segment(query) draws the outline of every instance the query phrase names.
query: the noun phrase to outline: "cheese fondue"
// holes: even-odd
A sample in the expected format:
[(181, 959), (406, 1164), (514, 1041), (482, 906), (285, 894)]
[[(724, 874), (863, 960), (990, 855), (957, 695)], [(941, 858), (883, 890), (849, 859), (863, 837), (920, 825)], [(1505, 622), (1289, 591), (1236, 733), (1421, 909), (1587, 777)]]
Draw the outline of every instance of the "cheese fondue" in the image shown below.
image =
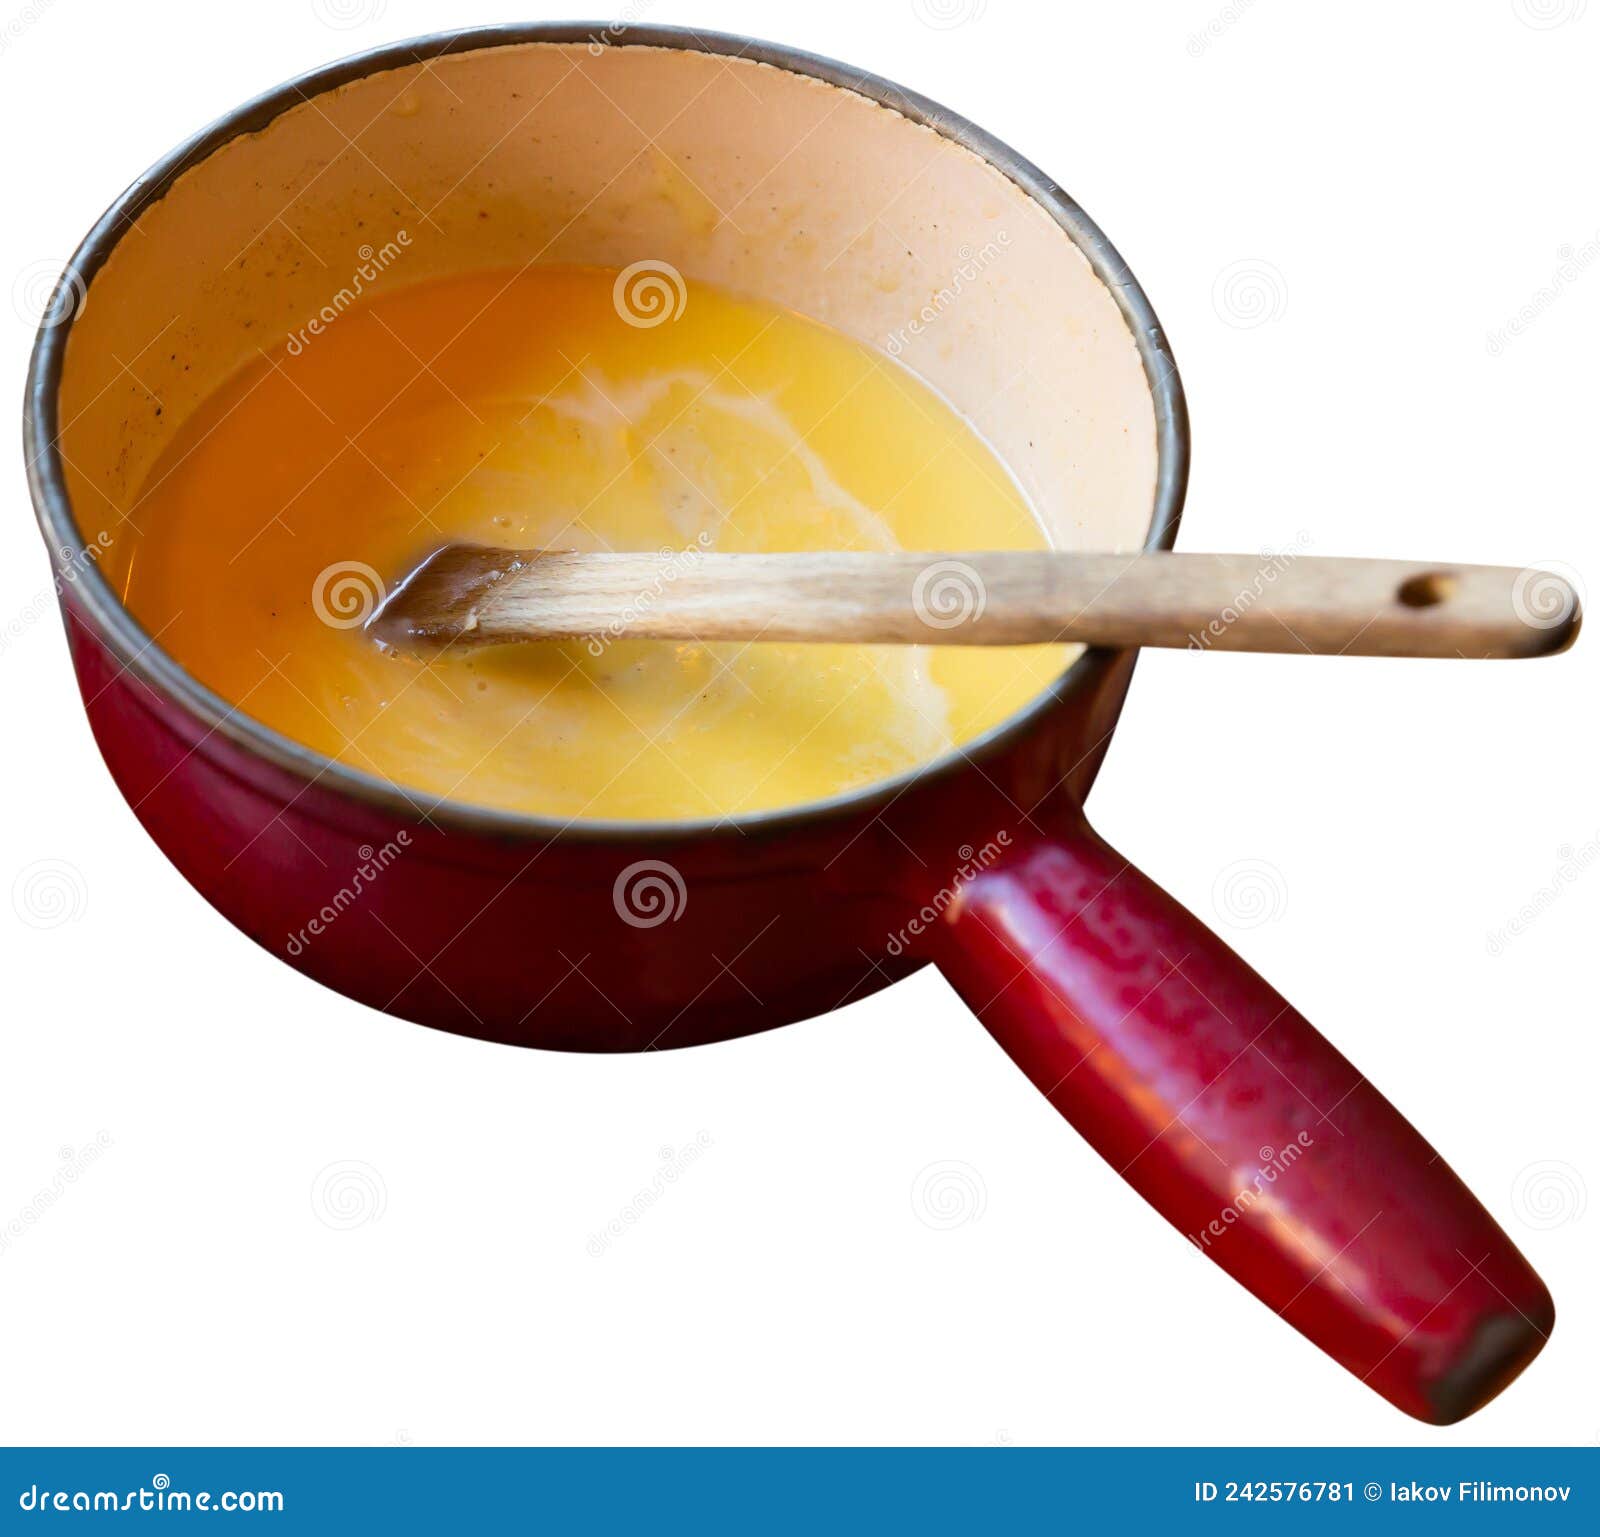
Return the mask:
[(809, 319), (681, 279), (672, 270), (534, 266), (518, 273), (479, 272), (379, 295), (262, 354), (186, 421), (146, 482), (104, 563), (110, 579), (159, 646), (243, 712), (345, 764), (423, 794), (566, 818), (674, 819), (724, 815), (818, 799), (895, 774), (970, 739), (1014, 711), (1064, 666), (1068, 649), (580, 641), (483, 648), (424, 661), (383, 651), (360, 627), (380, 592), (431, 548), (456, 539), (533, 548), (717, 551), (1040, 548), (1046, 539), (1018, 485), (974, 431), (918, 379), (885, 356)]

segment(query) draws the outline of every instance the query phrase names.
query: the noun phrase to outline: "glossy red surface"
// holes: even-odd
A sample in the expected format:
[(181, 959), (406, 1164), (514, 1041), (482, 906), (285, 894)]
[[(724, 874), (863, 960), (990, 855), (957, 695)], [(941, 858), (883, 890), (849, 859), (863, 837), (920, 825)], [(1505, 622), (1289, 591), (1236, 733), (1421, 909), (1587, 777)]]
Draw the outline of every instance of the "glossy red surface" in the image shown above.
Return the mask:
[(1054, 837), (1030, 839), (968, 883), (939, 961), (1008, 1054), (1108, 1163), (1194, 1244), (1316, 1344), (1396, 1405), (1423, 1420), (1446, 1424), (1469, 1414), (1511, 1381), (1542, 1347), (1554, 1322), (1553, 1304), (1541, 1281), (1495, 1222), (1433, 1149), (1358, 1071), (1217, 937), (1076, 819)]
[(206, 899), (265, 949), (347, 996), (418, 1023), (517, 1045), (588, 1051), (663, 1049), (729, 1038), (826, 1011), (859, 991), (874, 972), (856, 947), (875, 901), (870, 836), (844, 860), (836, 859), (851, 833), (818, 838), (642, 838), (627, 843), (501, 838), (445, 828), (421, 815), (400, 817), (263, 761), (201, 724), (119, 665), (81, 619), (69, 622), (74, 660), (94, 734), (113, 776), (145, 828)]
[[(149, 832), (208, 901), (264, 947), (349, 997), (426, 1025), (520, 1045), (590, 1051), (662, 1049), (725, 1039), (827, 1011), (935, 958), (1001, 1045), (1075, 1127), (1158, 1211), (1274, 1310), (1402, 1410), (1439, 1424), (1485, 1403), (1537, 1353), (1554, 1320), (1549, 1295), (1514, 1246), (1432, 1149), (1359, 1073), (1215, 936), (1089, 832), (1079, 810), (1115, 721), (1133, 657), (1099, 653), (1035, 728), (968, 767), (915, 784), (881, 803), (782, 821), (760, 832), (596, 840), (494, 836), (393, 814), (259, 759), (124, 668), (69, 605), (69, 636), (91, 724), (113, 775)], [(658, 906), (627, 894), (627, 872), (644, 860), (656, 868)]]

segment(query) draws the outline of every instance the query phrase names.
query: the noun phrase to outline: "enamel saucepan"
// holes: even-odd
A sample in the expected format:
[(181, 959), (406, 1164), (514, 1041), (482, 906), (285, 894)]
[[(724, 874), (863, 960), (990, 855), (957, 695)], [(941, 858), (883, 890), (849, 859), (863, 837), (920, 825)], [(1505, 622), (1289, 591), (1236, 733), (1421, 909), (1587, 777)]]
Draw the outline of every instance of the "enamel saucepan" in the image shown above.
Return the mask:
[(1472, 1413), (1540, 1350), (1554, 1318), (1547, 1290), (1486, 1211), (1380, 1092), (1219, 939), (1094, 834), (1082, 810), (1135, 663), (1131, 651), (1087, 651), (1027, 707), (977, 741), (913, 773), (823, 802), (711, 823), (571, 823), (419, 798), (280, 737), (185, 673), (120, 603), (96, 565), (178, 422), (257, 351), (337, 318), (362, 288), (547, 259), (626, 267), (645, 258), (813, 316), (901, 358), (967, 414), (1013, 469), (1064, 549), (1168, 548), (1184, 496), (1189, 440), (1181, 387), (1162, 332), (1139, 286), (1093, 222), (1043, 174), (971, 124), (882, 80), (786, 48), (671, 29), (519, 25), (390, 46), (318, 71), (249, 103), (170, 155), (117, 200), (75, 255), (41, 331), (28, 384), (26, 440), (33, 495), (55, 563), (80, 691), (105, 762), (141, 821), (182, 872), (231, 922), (315, 979), (400, 1018), (499, 1041), (562, 1050), (633, 1051), (714, 1042), (816, 1015), (934, 960), (1037, 1088), (1161, 1215), (1292, 1325), (1405, 1412), (1442, 1424)]

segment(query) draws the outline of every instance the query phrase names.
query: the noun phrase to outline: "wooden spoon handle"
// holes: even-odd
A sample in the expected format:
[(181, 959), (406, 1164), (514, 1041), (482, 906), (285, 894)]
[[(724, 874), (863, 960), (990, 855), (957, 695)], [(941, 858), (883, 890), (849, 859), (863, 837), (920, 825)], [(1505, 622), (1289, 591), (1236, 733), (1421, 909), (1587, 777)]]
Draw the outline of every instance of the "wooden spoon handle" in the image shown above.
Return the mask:
[(497, 568), (452, 621), (413, 632), (469, 644), (560, 637), (872, 642), (985, 645), (1078, 641), (1102, 645), (1325, 654), (1525, 658), (1559, 650), (1574, 637), (1580, 620), (1577, 593), (1560, 575), (1531, 569), (1337, 558), (1159, 553), (1125, 555), (1046, 552), (725, 554), (691, 551), (659, 554), (495, 553)]

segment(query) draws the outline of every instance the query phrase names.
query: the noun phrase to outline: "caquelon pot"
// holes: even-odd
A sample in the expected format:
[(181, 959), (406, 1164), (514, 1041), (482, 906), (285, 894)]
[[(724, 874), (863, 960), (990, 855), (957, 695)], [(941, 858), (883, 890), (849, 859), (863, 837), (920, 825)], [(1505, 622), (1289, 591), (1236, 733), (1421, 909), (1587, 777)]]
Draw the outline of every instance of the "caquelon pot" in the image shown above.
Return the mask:
[(1404, 1411), (1440, 1424), (1473, 1412), (1534, 1358), (1554, 1322), (1547, 1290), (1482, 1206), (1370, 1083), (1219, 939), (1094, 835), (1081, 810), (1128, 687), (1133, 653), (1089, 650), (1024, 709), (976, 742), (912, 773), (827, 801), (711, 823), (566, 822), (425, 798), (325, 758), (271, 731), (188, 675), (120, 603), (98, 566), (175, 427), (240, 365), (343, 302), (344, 274), (369, 270), (384, 284), (548, 260), (624, 266), (644, 258), (814, 316), (903, 360), (967, 415), (1010, 465), (1060, 547), (1131, 551), (1171, 545), (1183, 496), (1190, 443), (1179, 378), (1152, 309), (1115, 249), (1053, 181), (970, 123), (888, 82), (800, 52), (733, 37), (602, 24), (489, 28), (383, 48), (317, 71), (250, 102), (169, 155), (116, 201), (74, 255), (41, 331), (27, 387), (26, 448), (33, 495), (56, 568), (79, 686), (105, 762), (142, 823), (183, 873), (229, 921), (312, 978), (399, 1018), (503, 1042), (559, 1050), (628, 1051), (711, 1043), (818, 1014), (934, 961), (1038, 1089), (1158, 1212), (1291, 1324)]

